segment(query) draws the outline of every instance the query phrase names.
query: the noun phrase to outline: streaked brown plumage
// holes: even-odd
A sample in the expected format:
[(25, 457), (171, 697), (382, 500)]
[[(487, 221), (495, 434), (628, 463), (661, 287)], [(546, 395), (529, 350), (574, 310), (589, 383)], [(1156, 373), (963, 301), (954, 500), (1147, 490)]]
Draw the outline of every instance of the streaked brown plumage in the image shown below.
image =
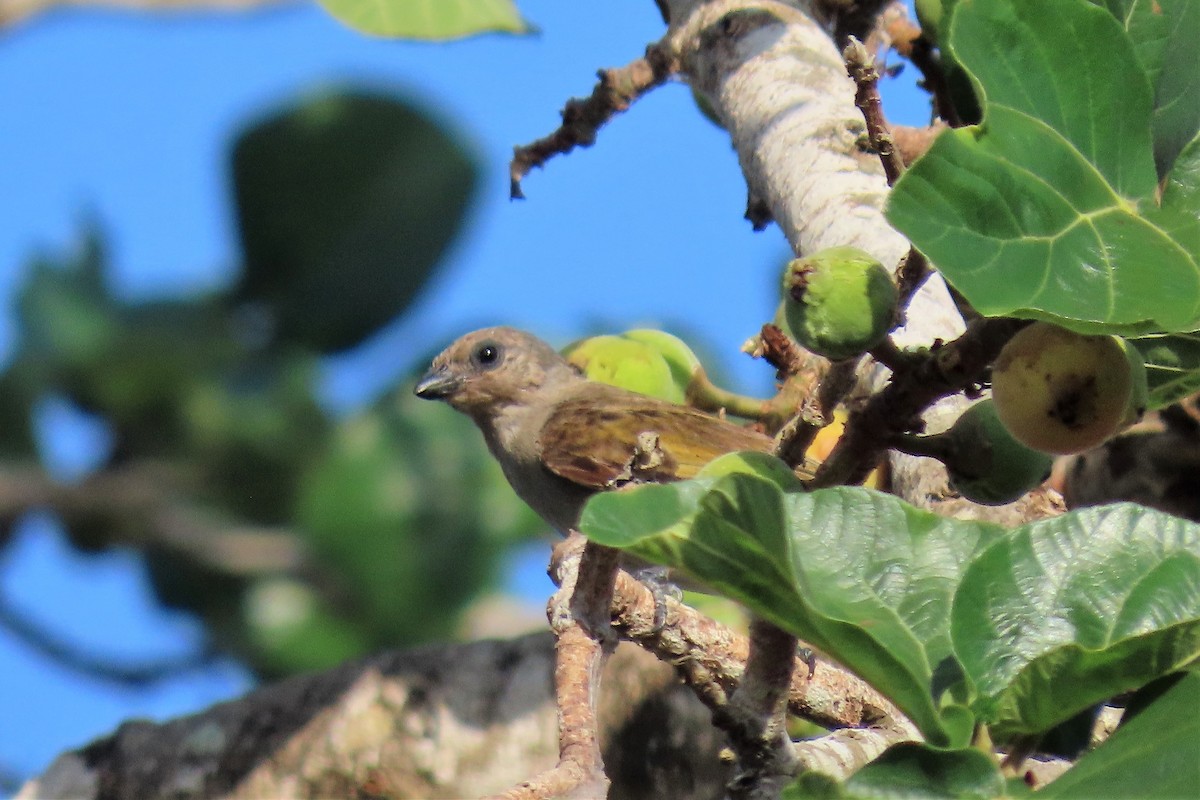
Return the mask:
[(443, 400), (473, 419), (517, 494), (549, 523), (563, 532), (575, 526), (584, 503), (593, 493), (613, 488), (630, 478), (631, 463), (650, 440), (656, 457), (636, 472), (637, 479), (665, 482), (689, 478), (714, 457), (735, 450), (770, 451), (773, 441), (765, 435), (690, 408), (585, 379), (553, 348), (530, 334), (508, 327), (493, 327), (466, 334), (440, 353), (414, 389), (418, 397)]

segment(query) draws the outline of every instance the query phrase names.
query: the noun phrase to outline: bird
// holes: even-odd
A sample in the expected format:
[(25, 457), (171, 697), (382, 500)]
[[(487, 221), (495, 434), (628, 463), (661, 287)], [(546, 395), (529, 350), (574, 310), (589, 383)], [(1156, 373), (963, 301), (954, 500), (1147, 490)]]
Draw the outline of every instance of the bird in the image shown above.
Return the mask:
[(529, 333), (510, 327), (491, 327), (464, 334), (436, 356), (413, 390), (419, 398), (443, 401), (473, 420), (516, 494), (550, 525), (565, 534), (575, 529), (586, 501), (594, 494), (638, 482), (669, 482), (691, 478), (714, 457), (737, 450), (772, 451), (774, 440), (763, 433), (689, 407), (590, 380), (546, 342)]

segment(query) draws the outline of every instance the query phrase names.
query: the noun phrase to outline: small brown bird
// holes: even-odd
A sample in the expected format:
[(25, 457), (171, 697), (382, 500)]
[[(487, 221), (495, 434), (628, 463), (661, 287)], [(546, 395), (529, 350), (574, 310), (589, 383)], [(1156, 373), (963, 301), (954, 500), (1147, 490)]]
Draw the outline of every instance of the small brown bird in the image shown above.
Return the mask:
[(593, 494), (633, 481), (667, 482), (692, 477), (714, 457), (736, 450), (770, 451), (774, 440), (762, 434), (690, 408), (585, 379), (565, 358), (540, 339), (511, 327), (492, 327), (464, 335), (439, 354), (414, 389), (417, 397), (442, 400), (474, 419), (516, 493), (551, 525), (565, 533), (577, 524), (584, 502)]

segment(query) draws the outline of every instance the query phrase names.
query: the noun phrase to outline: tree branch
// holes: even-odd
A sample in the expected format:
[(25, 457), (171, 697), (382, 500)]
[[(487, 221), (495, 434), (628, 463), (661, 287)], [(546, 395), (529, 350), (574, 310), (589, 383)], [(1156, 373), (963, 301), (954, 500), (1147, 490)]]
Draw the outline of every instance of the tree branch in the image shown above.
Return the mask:
[(61, 667), (89, 678), (119, 684), (131, 688), (144, 688), (159, 682), (210, 666), (217, 658), (217, 651), (210, 645), (198, 648), (195, 652), (136, 663), (122, 663), (113, 659), (107, 659), (88, 652), (30, 620), (26, 614), (13, 608), (6, 597), (0, 596), (0, 627), (34, 651)]
[(599, 129), (645, 94), (663, 84), (677, 71), (678, 65), (659, 44), (651, 44), (646, 49), (644, 56), (621, 68), (602, 70), (597, 73), (600, 79), (588, 98), (569, 100), (561, 113), (562, 123), (556, 131), (527, 145), (516, 147), (510, 166), (510, 198), (524, 199), (520, 181), (534, 168), (541, 167), (554, 156), (567, 154), (577, 147), (589, 147), (595, 142)]

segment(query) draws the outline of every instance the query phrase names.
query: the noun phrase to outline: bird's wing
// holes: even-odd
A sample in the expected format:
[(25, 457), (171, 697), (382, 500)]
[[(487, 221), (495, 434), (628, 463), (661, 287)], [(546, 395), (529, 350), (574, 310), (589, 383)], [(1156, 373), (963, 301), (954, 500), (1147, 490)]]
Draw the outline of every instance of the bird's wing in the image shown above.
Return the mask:
[(626, 392), (618, 392), (607, 398), (607, 391), (560, 401), (540, 431), (539, 448), (542, 461), (550, 471), (579, 485), (602, 490), (631, 481), (667, 482), (693, 477), (701, 467), (720, 454), (737, 450), (769, 451), (773, 443), (769, 437), (690, 408)]

